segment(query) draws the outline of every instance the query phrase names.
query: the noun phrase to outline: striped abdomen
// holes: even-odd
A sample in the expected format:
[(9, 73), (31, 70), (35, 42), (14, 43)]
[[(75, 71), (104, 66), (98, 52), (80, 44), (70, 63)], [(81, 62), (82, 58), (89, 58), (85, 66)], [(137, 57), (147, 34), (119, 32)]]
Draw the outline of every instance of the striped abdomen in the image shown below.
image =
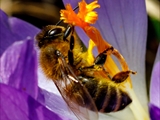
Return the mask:
[[(98, 80), (95, 78), (82, 77), (82, 83), (83, 83), (90, 94), (94, 101), (98, 110), (98, 111), (107, 113), (109, 112), (113, 112), (118, 111), (124, 109), (127, 105), (131, 103), (132, 101), (128, 94), (125, 91), (118, 87), (117, 88), (115, 83), (109, 82)], [(84, 99), (85, 101), (85, 98)]]

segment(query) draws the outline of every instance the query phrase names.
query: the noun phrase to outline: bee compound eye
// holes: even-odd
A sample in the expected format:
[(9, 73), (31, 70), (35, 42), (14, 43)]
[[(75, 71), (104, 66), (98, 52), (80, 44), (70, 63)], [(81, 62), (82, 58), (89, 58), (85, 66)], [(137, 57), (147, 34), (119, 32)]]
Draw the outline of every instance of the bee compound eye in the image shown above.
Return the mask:
[(56, 28), (49, 30), (46, 36), (50, 38), (54, 38), (60, 35), (61, 35), (62, 31), (62, 29), (60, 28)]

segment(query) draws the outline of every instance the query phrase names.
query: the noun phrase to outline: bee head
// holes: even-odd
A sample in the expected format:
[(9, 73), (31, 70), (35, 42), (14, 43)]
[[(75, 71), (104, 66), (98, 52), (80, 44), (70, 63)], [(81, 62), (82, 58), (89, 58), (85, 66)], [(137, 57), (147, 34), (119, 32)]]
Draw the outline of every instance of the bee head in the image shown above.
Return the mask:
[(48, 44), (52, 43), (52, 41), (57, 40), (63, 40), (63, 39), (65, 28), (60, 26), (49, 25), (45, 27), (44, 27), (41, 32), (37, 34), (36, 38), (39, 48), (40, 48), (47, 45)]

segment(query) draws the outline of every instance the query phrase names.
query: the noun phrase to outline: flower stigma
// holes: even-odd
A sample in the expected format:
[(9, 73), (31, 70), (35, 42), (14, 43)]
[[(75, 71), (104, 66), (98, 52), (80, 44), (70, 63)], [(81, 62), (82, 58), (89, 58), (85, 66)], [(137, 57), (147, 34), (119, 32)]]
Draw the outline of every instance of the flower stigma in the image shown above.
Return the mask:
[[(93, 9), (100, 8), (100, 5), (98, 4), (98, 0), (94, 0), (94, 1), (88, 4), (84, 1), (86, 0), (82, 0), (82, 1), (78, 3), (79, 9), (78, 13), (75, 12), (72, 8), (70, 4), (67, 4), (65, 10), (61, 10), (60, 13), (60, 19), (64, 21), (64, 23), (66, 23), (70, 24), (74, 26), (78, 26), (83, 29), (90, 39), (88, 48), (89, 50), (87, 51), (92, 51), (93, 47), (97, 47), (99, 53), (102, 53), (103, 51), (108, 49), (112, 47), (107, 41), (103, 39), (99, 30), (93, 26), (91, 26), (91, 24), (95, 24), (98, 19), (98, 13)], [(149, 120), (149, 116), (148, 115), (140, 103), (132, 87), (132, 84), (131, 79), (129, 75), (131, 74), (135, 74), (137, 73), (129, 69), (128, 65), (125, 60), (123, 56), (120, 54), (118, 50), (114, 48), (112, 52), (107, 53), (107, 57), (106, 61), (104, 65), (104, 68), (106, 68), (109, 75), (113, 76), (120, 72), (121, 71), (127, 71), (129, 77), (123, 82), (117, 85), (117, 87), (121, 87), (127, 91), (132, 99), (132, 103), (129, 106), (131, 110), (134, 115), (136, 120)], [(111, 55), (115, 56), (118, 60), (120, 62), (121, 68), (123, 70), (120, 70), (118, 66), (114, 60), (112, 59)], [(88, 57), (89, 60), (87, 61), (91, 61), (92, 57)], [(99, 72), (102, 76), (106, 76), (103, 73)]]

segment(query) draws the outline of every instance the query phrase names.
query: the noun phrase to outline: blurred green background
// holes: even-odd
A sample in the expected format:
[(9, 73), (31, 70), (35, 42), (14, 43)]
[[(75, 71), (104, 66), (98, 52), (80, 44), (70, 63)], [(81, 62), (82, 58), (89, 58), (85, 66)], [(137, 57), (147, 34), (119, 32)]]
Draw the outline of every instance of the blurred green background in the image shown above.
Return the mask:
[[(56, 24), (59, 20), (59, 13), (60, 9), (64, 8), (63, 2), (60, 0), (0, 0), (0, 8), (6, 12), (9, 16), (14, 16), (29, 22), (34, 25), (41, 29), (43, 27), (50, 24)], [(146, 0), (146, 6), (148, 14), (148, 31), (147, 42), (146, 61), (146, 72), (147, 84), (149, 90), (149, 85), (150, 81), (151, 73), (153, 67), (154, 61), (159, 43), (160, 41), (160, 0)]]

